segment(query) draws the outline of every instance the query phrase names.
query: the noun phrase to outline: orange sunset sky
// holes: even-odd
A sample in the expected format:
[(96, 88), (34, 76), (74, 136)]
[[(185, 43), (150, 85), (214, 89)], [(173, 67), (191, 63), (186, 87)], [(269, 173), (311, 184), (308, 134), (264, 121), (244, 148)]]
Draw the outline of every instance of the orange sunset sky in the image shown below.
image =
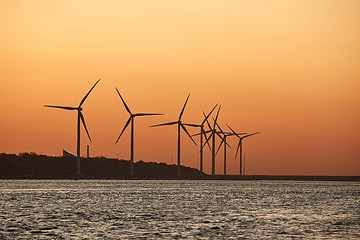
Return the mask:
[[(225, 130), (228, 123), (235, 130), (246, 132), (260, 131), (262, 133), (244, 141), (244, 153), (246, 157), (246, 174), (360, 175), (360, 1), (356, 0), (230, 1), (75, 1), (0, 1), (0, 108), (0, 152), (12, 153), (33, 152), (49, 155), (61, 155), (63, 149), (76, 153), (76, 112), (45, 108), (44, 104), (76, 106), (98, 78), (102, 78), (83, 106), (85, 119), (93, 141), (91, 145), (82, 129), (82, 156), (86, 151), (86, 144), (90, 146), (91, 156), (103, 156), (129, 159), (130, 130), (126, 132), (115, 147), (114, 143), (129, 116), (115, 90), (116, 85), (133, 112), (160, 112), (163, 116), (136, 118), (135, 123), (135, 161), (176, 162), (177, 127), (148, 128), (153, 124), (176, 120), (188, 93), (192, 93), (183, 117), (184, 122), (199, 123), (202, 119), (202, 111), (208, 112), (217, 103), (222, 105), (218, 121)], [(182, 138), (182, 164), (198, 168), (199, 164), (198, 148), (183, 133)], [(239, 160), (234, 158), (237, 138), (229, 138), (228, 161), (228, 174), (239, 174)], [(223, 174), (223, 154), (219, 152), (216, 162), (216, 174)], [(205, 149), (205, 172), (211, 173), (211, 158), (209, 149)], [(188, 129), (194, 135), (198, 129)]]

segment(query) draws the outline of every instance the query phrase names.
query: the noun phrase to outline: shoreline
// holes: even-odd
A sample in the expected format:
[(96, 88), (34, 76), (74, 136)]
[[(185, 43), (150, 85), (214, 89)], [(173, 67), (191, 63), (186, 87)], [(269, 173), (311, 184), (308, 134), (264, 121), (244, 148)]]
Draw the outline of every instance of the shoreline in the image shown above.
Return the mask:
[(28, 179), (65, 180), (84, 179), (93, 180), (97, 179), (102, 180), (210, 180), (237, 181), (333, 181), (343, 181), (360, 182), (360, 175), (356, 176), (326, 176), (322, 175), (318, 176), (314, 175), (247, 175), (243, 176), (235, 175), (213, 175), (202, 173), (197, 169), (181, 165), (181, 177), (177, 177), (177, 165), (158, 162), (145, 162), (141, 160), (134, 163), (134, 170), (135, 176), (129, 176), (130, 162), (127, 160), (121, 160), (102, 157), (90, 158), (81, 158), (81, 175), (75, 175), (76, 163), (75, 159), (71, 157), (66, 157), (39, 155), (32, 153), (26, 153), (17, 155), (2, 153), (0, 156), (0, 179)]
[(303, 182), (312, 181), (316, 181), (321, 182), (325, 181), (348, 182), (360, 182), (360, 176), (309, 176), (275, 175), (253, 175), (241, 176), (233, 175), (223, 176), (219, 175), (213, 176), (207, 175), (205, 176), (186, 176), (182, 177), (160, 176), (124, 176), (114, 177), (92, 176), (63, 176), (59, 177), (39, 176), (16, 176), (12, 177), (8, 176), (4, 178), (0, 176), (0, 180), (192, 180), (196, 181), (200, 180), (213, 181), (211, 180), (228, 181), (305, 181)]

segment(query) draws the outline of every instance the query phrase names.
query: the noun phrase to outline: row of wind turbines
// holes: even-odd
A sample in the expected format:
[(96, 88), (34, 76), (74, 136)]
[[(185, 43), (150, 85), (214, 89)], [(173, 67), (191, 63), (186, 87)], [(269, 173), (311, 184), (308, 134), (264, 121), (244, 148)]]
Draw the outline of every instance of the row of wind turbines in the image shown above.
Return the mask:
[[(216, 156), (223, 145), (224, 161), (224, 175), (226, 175), (226, 150), (228, 146), (227, 137), (232, 136), (236, 136), (239, 140), (236, 150), (236, 158), (239, 152), (240, 170), (240, 176), (243, 176), (242, 144), (244, 139), (260, 133), (258, 132), (248, 134), (246, 133), (239, 133), (235, 131), (228, 125), (230, 132), (223, 131), (217, 121), (221, 107), (217, 103), (208, 114), (203, 111), (204, 119), (200, 124), (189, 123), (185, 123), (181, 120), (190, 96), (190, 93), (187, 97), (177, 120), (175, 121), (158, 124), (149, 127), (157, 127), (173, 125), (177, 125), (177, 176), (181, 177), (181, 131), (182, 129), (195, 145), (197, 145), (192, 136), (200, 136), (200, 155), (199, 159), (200, 163), (200, 173), (203, 174), (203, 149), (207, 144), (212, 154), (212, 176), (215, 176), (215, 164)], [(77, 111), (78, 115), (77, 120), (77, 150), (76, 175), (80, 175), (80, 125), (82, 124), (91, 143), (92, 141), (85, 122), (84, 116), (82, 113), (82, 106), (89, 95), (98, 83), (100, 78), (92, 87), (82, 99), (77, 107), (62, 106), (54, 105), (44, 105), (45, 107), (62, 109), (66, 110)], [(159, 113), (133, 113), (128, 106), (116, 86), (115, 88), (126, 110), (129, 114), (129, 117), (115, 143), (116, 145), (123, 134), (130, 124), (131, 137), (130, 148), (130, 175), (134, 177), (134, 121), (136, 117), (147, 116), (151, 116), (164, 115)], [(191, 127), (200, 128), (200, 132), (191, 136), (186, 127)], [(217, 112), (212, 125), (210, 125), (209, 118), (217, 107)], [(216, 137), (220, 137), (221, 141), (216, 151)], [(206, 125), (209, 130), (204, 130)], [(212, 144), (209, 143), (211, 139)]]

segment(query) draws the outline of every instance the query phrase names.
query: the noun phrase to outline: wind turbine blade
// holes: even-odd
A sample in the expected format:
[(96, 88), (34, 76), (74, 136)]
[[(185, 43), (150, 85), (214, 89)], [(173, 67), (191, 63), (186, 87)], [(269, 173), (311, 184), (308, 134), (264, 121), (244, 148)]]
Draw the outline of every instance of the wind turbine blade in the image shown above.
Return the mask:
[(210, 135), (207, 139), (206, 134), (205, 137), (206, 141), (205, 142), (203, 145), (204, 147), (207, 143), (211, 151), (210, 143), (209, 145), (209, 140), (210, 140), (214, 133), (212, 131)]
[[(249, 133), (247, 133), (237, 133), (237, 135), (245, 135)], [(236, 134), (232, 133), (228, 133), (228, 135), (232, 135), (231, 136)]]
[(236, 133), (230, 126), (226, 124), (229, 129), (238, 137), (240, 138), (239, 134)]
[(205, 112), (203, 112), (205, 118), (204, 119), (201, 125), (202, 125), (206, 122), (204, 121), (207, 121), (208, 118), (212, 113), (218, 105), (217, 103), (209, 113), (208, 115), (205, 115)]
[(120, 134), (115, 143), (115, 145), (116, 145), (122, 135), (128, 126), (130, 124), (131, 120), (132, 117), (130, 116), (128, 120), (124, 126)]
[(218, 137), (222, 139), (225, 137), (221, 136), (219, 132), (215, 132)]
[(193, 138), (192, 137), (183, 124), (181, 124), (181, 126), (186, 133), (195, 145), (197, 145)]
[[(206, 146), (204, 145), (207, 145), (210, 151), (211, 149), (211, 147), (209, 141), (208, 140), (203, 144), (202, 148)], [(204, 135), (207, 140), (207, 137), (205, 133)], [(209, 139), (210, 139), (210, 138), (209, 137)]]
[(212, 130), (206, 130), (208, 131), (203, 131), (204, 134), (212, 132)]
[(206, 118), (206, 122), (207, 124), (209, 129), (211, 130), (212, 129), (210, 124), (208, 120)]
[(237, 156), (240, 148), (241, 140), (242, 139), (239, 139), (239, 141), (236, 152), (235, 159)]
[(201, 135), (203, 133), (196, 133), (198, 134), (193, 134), (192, 137)]
[[(204, 134), (206, 138), (206, 133), (208, 133), (212, 131), (210, 130), (208, 131), (203, 131), (199, 133), (191, 135), (193, 136), (197, 136), (203, 134)], [(184, 123), (184, 125), (185, 125), (185, 124)]]
[(219, 129), (221, 133), (225, 134), (225, 132), (223, 131), (218, 123), (216, 123), (216, 124)]
[(211, 130), (206, 131), (202, 130), (201, 132), (193, 135), (191, 136), (197, 136), (203, 134), (205, 138), (206, 140), (207, 138), (206, 134), (212, 132)]
[(186, 100), (181, 112), (179, 116), (179, 121), (180, 121), (184, 112), (186, 106), (189, 98), (190, 96), (190, 94), (189, 94)]
[(200, 127), (201, 125), (196, 124), (182, 123), (182, 125), (193, 127)]
[(83, 114), (81, 114), (83, 113), (79, 111), (79, 114), (83, 125), (86, 131), (88, 137), (90, 141), (91, 143), (92, 141), (86, 125)]
[(63, 109), (68, 110), (77, 110), (77, 108), (75, 107), (61, 106), (48, 105), (44, 105), (44, 107), (55, 108)]
[(220, 105), (217, 112), (216, 117), (214, 121), (214, 128), (212, 129), (215, 129), (215, 126), (217, 122), (219, 114), (221, 107), (221, 105)]
[(136, 113), (138, 114), (134, 114), (134, 116), (153, 116), (162, 115), (164, 114), (150, 113)]
[(152, 127), (164, 126), (178, 124), (177, 120), (176, 122), (169, 122), (155, 125), (149, 126)]
[[(211, 147), (209, 142), (210, 141), (206, 142), (206, 144), (211, 152)], [(205, 144), (202, 146), (205, 147)]]
[(255, 133), (249, 134), (242, 137), (242, 138), (246, 138), (260, 133), (261, 132), (257, 132)]
[(81, 107), (83, 103), (84, 103), (86, 99), (97, 84), (100, 80), (101, 79), (97, 80), (95, 84), (93, 86), (81, 101), (79, 105), (79, 107)]
[(215, 154), (216, 154), (216, 156), (219, 151), (221, 147), (224, 142), (224, 140), (222, 140)]
[(123, 103), (127, 111), (131, 116), (132, 114), (129, 108), (125, 102), (117, 88), (115, 87), (117, 92)]

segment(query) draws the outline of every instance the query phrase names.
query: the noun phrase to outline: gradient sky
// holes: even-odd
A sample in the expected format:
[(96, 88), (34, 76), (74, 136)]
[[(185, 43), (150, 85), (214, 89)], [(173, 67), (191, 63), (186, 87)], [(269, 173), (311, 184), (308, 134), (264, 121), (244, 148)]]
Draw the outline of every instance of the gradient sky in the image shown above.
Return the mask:
[[(93, 141), (90, 145), (91, 155), (128, 159), (130, 132), (126, 132), (118, 144), (114, 143), (128, 116), (115, 90), (116, 85), (133, 112), (161, 112), (164, 116), (135, 119), (135, 159), (171, 163), (176, 163), (176, 126), (149, 129), (148, 125), (176, 120), (188, 93), (192, 93), (183, 117), (186, 122), (199, 123), (202, 119), (202, 111), (208, 111), (217, 103), (223, 105), (218, 122), (225, 128), (226, 124), (239, 131), (248, 132), (261, 131), (262, 133), (244, 141), (247, 174), (360, 175), (360, 0), (279, 1), (47, 1), (0, 1), (0, 24), (1, 30), (0, 53), (0, 153), (34, 152), (50, 155), (62, 155), (62, 148), (76, 153), (76, 112), (44, 108), (44, 104), (76, 106), (97, 79), (102, 79), (84, 104), (84, 115)], [(199, 167), (198, 148), (184, 134), (182, 140), (182, 164), (193, 167)], [(228, 152), (228, 174), (239, 173), (239, 160), (234, 158), (237, 139), (232, 137), (229, 142), (232, 147)], [(216, 174), (223, 173), (223, 159), (221, 151), (217, 157)], [(210, 152), (205, 150), (205, 172), (211, 173)], [(82, 129), (82, 155), (89, 143)]]

